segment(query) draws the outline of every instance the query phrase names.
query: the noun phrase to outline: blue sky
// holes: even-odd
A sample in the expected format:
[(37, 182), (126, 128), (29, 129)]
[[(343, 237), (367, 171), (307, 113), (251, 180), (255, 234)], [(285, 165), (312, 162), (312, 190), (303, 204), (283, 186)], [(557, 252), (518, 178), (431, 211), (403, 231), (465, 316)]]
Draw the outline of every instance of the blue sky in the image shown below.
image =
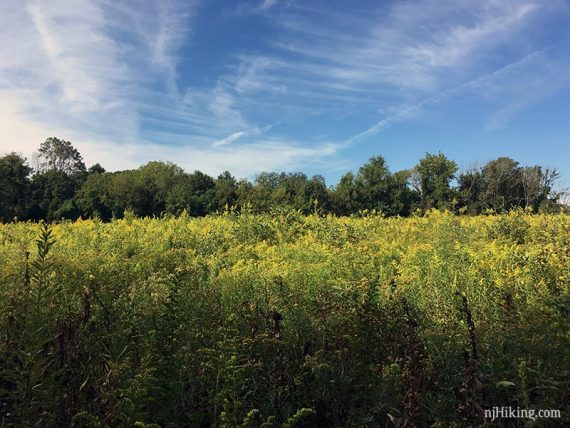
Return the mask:
[(324, 175), (331, 185), (345, 172), (356, 169), (372, 155), (383, 155), (393, 170), (410, 168), (427, 152), (441, 151), (465, 168), (507, 155), (526, 165), (539, 164), (559, 169), (563, 183), (570, 183), (570, 8), (569, 0), (415, 0), (381, 1), (222, 0), (158, 1), (66, 0), (0, 1), (0, 152), (17, 151), (30, 157), (46, 137), (54, 135), (72, 141), (89, 164), (100, 162), (110, 170), (132, 168), (151, 160), (173, 161), (190, 171), (198, 169), (213, 175), (227, 169), (239, 177), (253, 177), (262, 170), (293, 171)]

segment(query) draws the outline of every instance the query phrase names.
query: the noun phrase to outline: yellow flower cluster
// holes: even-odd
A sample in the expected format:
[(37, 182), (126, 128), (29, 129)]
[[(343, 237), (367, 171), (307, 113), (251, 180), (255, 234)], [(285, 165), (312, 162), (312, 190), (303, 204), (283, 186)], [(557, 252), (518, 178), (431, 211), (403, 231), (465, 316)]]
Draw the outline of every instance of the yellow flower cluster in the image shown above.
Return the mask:
[[(415, 375), (409, 362), (421, 358), (421, 374), (439, 395), (421, 408), (430, 409), (441, 398), (449, 400), (425, 420), (432, 420), (438, 412), (447, 412), (444, 421), (452, 420), (456, 400), (449, 392), (462, 384), (466, 368), (463, 359), (465, 349), (485, 374), (486, 389), (498, 399), (508, 395), (494, 385), (518, 385), (512, 396), (526, 397), (531, 388), (541, 393), (532, 399), (551, 407), (561, 399), (570, 371), (567, 357), (570, 350), (570, 216), (512, 212), (508, 214), (470, 217), (432, 211), (421, 217), (389, 218), (373, 215), (349, 218), (306, 216), (294, 212), (280, 215), (229, 215), (201, 218), (127, 218), (106, 223), (91, 220), (54, 224), (51, 228), (54, 241), (47, 252), (40, 239), (40, 225), (32, 223), (0, 224), (0, 329), (6, 332), (6, 343), (28, 346), (30, 359), (45, 354), (54, 359), (46, 367), (62, 367), (64, 355), (55, 344), (36, 349), (36, 343), (57, 343), (59, 347), (83, 346), (68, 363), (86, 358), (77, 370), (88, 366), (111, 381), (92, 389), (103, 392), (115, 381), (118, 392), (130, 390), (133, 397), (153, 398), (156, 376), (172, 375), (167, 385), (189, 382), (186, 392), (202, 384), (210, 407), (219, 405), (240, 415), (242, 407), (220, 400), (220, 387), (230, 388), (234, 401), (247, 385), (275, 385), (285, 389), (297, 384), (314, 397), (328, 396), (333, 409), (344, 404), (334, 401), (343, 385), (348, 408), (356, 404), (350, 400), (367, 388), (375, 409), (381, 394), (388, 408), (400, 406)], [(0, 357), (18, 366), (22, 352), (12, 359), (12, 345), (0, 349)], [(290, 384), (279, 383), (286, 368), (292, 372)]]

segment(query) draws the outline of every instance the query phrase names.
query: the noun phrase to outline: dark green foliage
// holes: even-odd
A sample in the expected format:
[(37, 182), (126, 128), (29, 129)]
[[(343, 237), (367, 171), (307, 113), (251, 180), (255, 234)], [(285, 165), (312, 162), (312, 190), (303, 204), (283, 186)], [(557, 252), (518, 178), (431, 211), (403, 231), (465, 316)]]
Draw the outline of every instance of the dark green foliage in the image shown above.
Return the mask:
[(42, 173), (38, 173), (33, 176), (31, 183), (31, 188), (32, 202), (29, 213), (29, 218), (35, 220), (45, 219), (49, 221), (58, 220), (64, 218), (73, 219), (78, 217), (74, 196), (78, 185), (77, 180), (77, 176), (71, 177), (62, 171), (56, 170), (49, 170)]
[(173, 188), (179, 185), (187, 177), (181, 168), (171, 163), (159, 162), (154, 161), (147, 164), (141, 167), (133, 174), (131, 183), (132, 187), (126, 190), (129, 192), (126, 198), (129, 202), (126, 208), (131, 210), (136, 214), (140, 216), (147, 216), (160, 215), (167, 210), (167, 199)]
[(114, 217), (122, 217), (124, 210), (121, 210), (119, 201), (114, 202), (111, 196), (111, 192), (116, 189), (113, 182), (114, 175), (110, 174), (96, 173), (91, 173), (87, 178), (81, 187), (77, 192), (75, 196), (76, 203), (80, 212), (81, 216), (88, 218), (98, 218), (107, 221)]
[(349, 172), (342, 176), (338, 184), (333, 189), (331, 198), (335, 214), (340, 215), (349, 215), (358, 211), (358, 195), (356, 189), (354, 174)]
[(464, 207), (469, 214), (477, 214), (487, 210), (498, 212), (507, 211), (517, 207), (528, 208), (537, 213), (542, 207), (546, 210), (556, 211), (561, 207), (557, 205), (558, 195), (553, 193), (553, 185), (559, 176), (556, 170), (538, 166), (528, 167), (522, 167), (515, 161), (509, 158), (503, 157), (488, 162), (483, 168), (470, 170), (460, 174), (458, 181), (459, 204)]
[(506, 157), (502, 157), (495, 160), (488, 162), (481, 171), (485, 185), (481, 197), (484, 206), (500, 211), (507, 210), (513, 207), (522, 205), (523, 201), (523, 194), (522, 183), (520, 179), (520, 170), (518, 162)]
[(454, 191), (451, 187), (451, 182), (454, 178), (458, 168), (455, 162), (447, 158), (441, 153), (435, 155), (427, 153), (425, 157), (421, 159), (416, 167), (417, 181), (421, 199), (421, 205), (423, 209), (437, 208), (438, 209), (447, 209), (452, 208), (455, 195)]
[(485, 183), (482, 172), (476, 169), (471, 169), (460, 174), (458, 178), (458, 191), (459, 205), (465, 208), (468, 214), (476, 214), (480, 213), (485, 205), (482, 199), (482, 195), (485, 188)]
[(150, 162), (135, 170), (108, 172), (98, 163), (86, 169), (80, 154), (69, 142), (51, 136), (40, 147), (36, 171), (30, 179), (31, 170), (19, 155), (12, 153), (0, 158), (0, 221), (10, 221), (14, 218), (51, 221), (64, 219), (97, 218), (107, 221), (124, 216), (127, 211), (139, 216), (148, 217), (186, 213), (192, 216), (229, 212), (267, 213), (282, 210), (298, 210), (303, 213), (334, 214), (344, 216), (380, 213), (385, 216), (407, 216), (434, 208), (475, 215), (489, 211), (499, 212), (521, 207), (538, 212), (556, 212), (565, 207), (558, 202), (561, 195), (552, 191), (559, 176), (556, 170), (538, 166), (521, 167), (516, 161), (505, 157), (490, 161), (482, 168), (476, 168), (458, 174), (456, 187), (452, 187), (458, 166), (442, 154), (427, 154), (413, 169), (391, 173), (383, 156), (372, 156), (354, 175), (351, 171), (343, 175), (336, 186), (328, 187), (320, 174), (309, 178), (301, 172), (262, 172), (252, 182), (245, 179), (237, 180), (226, 170), (215, 179), (199, 171), (189, 174), (170, 162)]
[(183, 174), (180, 178), (169, 190), (166, 197), (166, 211), (172, 214), (179, 214), (185, 210), (192, 216), (202, 216), (214, 211), (215, 207), (214, 198), (216, 194), (216, 188), (215, 181), (209, 176), (199, 171), (196, 171), (192, 174)]
[(358, 204), (360, 209), (375, 209), (378, 211), (384, 212), (390, 204), (391, 174), (383, 157), (379, 156), (370, 158), (368, 162), (360, 168), (355, 178), (355, 188), (358, 199)]
[(28, 206), (30, 202), (29, 193), (30, 187), (29, 176), (31, 172), (31, 168), (27, 165), (26, 159), (15, 153), (10, 153), (0, 158), (0, 221), (11, 221), (16, 217), (22, 219), (27, 215)]
[(387, 215), (392, 215), (409, 216), (412, 212), (413, 207), (418, 205), (419, 200), (419, 194), (411, 189), (410, 184), (413, 172), (409, 170), (404, 170), (394, 173), (391, 178), (390, 197), (391, 202), (386, 211)]
[(238, 185), (236, 179), (228, 171), (224, 171), (215, 181), (215, 208), (220, 212), (230, 209), (237, 204), (238, 193), (237, 195)]
[(55, 137), (50, 137), (42, 143), (38, 151), (38, 172), (42, 173), (48, 171), (56, 171), (71, 175), (78, 172), (85, 171), (86, 168), (81, 155), (77, 149), (68, 141), (62, 140)]
[(105, 168), (103, 167), (98, 163), (97, 163), (93, 165), (87, 170), (88, 174), (102, 174), (105, 172)]
[(320, 176), (313, 176), (302, 184), (301, 188), (295, 200), (294, 207), (307, 214), (317, 212), (330, 212), (331, 206), (330, 198), (324, 177)]

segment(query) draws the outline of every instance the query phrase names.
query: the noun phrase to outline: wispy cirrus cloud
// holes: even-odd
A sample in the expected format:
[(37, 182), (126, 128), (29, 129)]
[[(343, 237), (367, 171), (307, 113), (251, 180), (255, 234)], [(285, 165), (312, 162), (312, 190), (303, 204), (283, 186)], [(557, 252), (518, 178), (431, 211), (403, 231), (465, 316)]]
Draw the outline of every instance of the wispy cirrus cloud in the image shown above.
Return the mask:
[[(429, 110), (452, 105), (455, 99), (472, 97), (488, 114), (480, 127), (490, 131), (503, 127), (514, 116), (543, 98), (569, 85), (568, 72), (570, 64), (567, 41), (552, 46), (552, 39), (564, 39), (560, 26), (549, 35), (551, 22), (570, 16), (570, 6), (562, 0), (543, 2), (536, 0), (410, 0), (363, 3), (358, 9), (343, 2), (306, 2), (267, 0), (215, 3), (193, 0), (142, 0), (134, 4), (107, 0), (25, 0), (3, 4), (0, 25), (0, 112), (6, 120), (0, 121), (0, 151), (21, 150), (28, 154), (47, 136), (56, 135), (73, 141), (89, 163), (100, 162), (115, 170), (155, 159), (171, 160), (187, 168), (215, 172), (215, 167), (250, 176), (265, 169), (289, 169), (307, 165), (335, 169), (355, 142), (365, 142), (387, 128), (416, 119)], [(214, 26), (225, 37), (217, 38), (210, 29)]]
[(272, 8), (276, 6), (281, 3), (285, 3), (289, 4), (292, 3), (292, 0), (285, 2), (282, 0), (252, 0), (248, 1), (239, 2), (235, 12), (235, 13), (239, 15), (260, 14), (267, 12)]
[[(140, 87), (151, 82), (169, 83), (173, 60), (167, 56), (169, 43), (177, 38), (181, 30), (164, 18), (159, 19), (151, 26), (143, 25), (154, 7), (163, 8), (152, 2), (144, 2), (144, 7), (137, 11), (116, 9), (111, 2), (77, 0), (71, 8), (67, 1), (44, 1), (14, 2), (9, 5), (9, 13), (0, 18), (6, 43), (2, 44), (2, 58), (17, 58), (16, 62), (0, 64), (3, 79), (0, 88), (6, 97), (18, 101), (22, 116), (30, 120), (79, 129), (89, 122), (88, 128), (97, 129), (124, 127), (126, 132), (121, 137), (135, 138), (139, 119), (136, 108)], [(123, 26), (125, 18), (141, 24), (129, 27), (126, 34)], [(163, 16), (169, 12), (160, 12), (157, 16)]]
[(255, 127), (251, 129), (244, 131), (240, 131), (233, 133), (226, 137), (213, 143), (212, 146), (221, 146), (225, 145), (230, 144), (244, 137), (258, 136), (270, 130), (272, 127), (271, 125), (267, 125), (261, 128)]
[[(89, 162), (100, 162), (112, 169), (131, 167), (153, 159), (173, 160), (190, 169), (202, 168), (211, 172), (214, 165), (248, 175), (275, 167), (291, 167), (307, 156), (314, 159), (327, 155), (331, 150), (306, 149), (287, 139), (250, 141), (231, 151), (224, 147), (222, 135), (234, 135), (226, 143), (239, 138), (259, 136), (271, 127), (257, 127), (244, 117), (238, 104), (239, 91), (221, 81), (209, 87), (178, 88), (180, 49), (192, 34), (192, 24), (199, 5), (193, 1), (142, 1), (135, 8), (130, 5), (103, 0), (67, 2), (63, 0), (33, 1), (8, 3), (0, 19), (1, 32), (0, 61), (0, 105), (5, 118), (0, 127), (5, 142), (0, 144), (2, 150), (18, 150), (30, 155), (47, 136), (55, 135), (72, 140)], [(271, 1), (260, 4), (260, 9), (267, 9), (275, 5)], [(264, 156), (266, 163), (252, 162), (254, 156)]]
[[(467, 67), (476, 68), (478, 56), (483, 55), (493, 47), (513, 38), (524, 24), (524, 19), (539, 8), (538, 4), (507, 1), (501, 3), (492, 1), (472, 2), (460, 1), (456, 2), (410, 1), (392, 3), (390, 7), (366, 15), (334, 9), (321, 10), (297, 4), (272, 19), (281, 32), (273, 39), (273, 44), (278, 50), (272, 58), (245, 58), (253, 69), (283, 69), (282, 79), (285, 87), (312, 84), (316, 86), (316, 91), (332, 89), (358, 92), (363, 90), (381, 93), (390, 90), (434, 90), (451, 75), (464, 73)], [(258, 82), (252, 89), (261, 88), (262, 82)], [(271, 78), (276, 79), (278, 73), (271, 73)], [(293, 60), (284, 54), (294, 54)]]
[(274, 6), (279, 3), (279, 0), (262, 0), (258, 7), (259, 10), (265, 10), (270, 8)]
[[(348, 141), (362, 140), (393, 124), (409, 119), (434, 102), (459, 93), (458, 88), (467, 89), (472, 81), (493, 83), (484, 76), (493, 75), (494, 84), (501, 84), (493, 72), (508, 66), (514, 57), (524, 58), (536, 47), (524, 36), (529, 28), (535, 28), (546, 15), (561, 12), (568, 13), (568, 8), (560, 2), (546, 4), (536, 1), (437, 1), (422, 0), (394, 2), (372, 13), (361, 14), (357, 11), (324, 9), (298, 3), (270, 19), (279, 31), (270, 39), (275, 53), (242, 57), (233, 77), (233, 85), (243, 96), (255, 96), (258, 103), (274, 106), (276, 97), (281, 106), (316, 107), (321, 114), (350, 115), (351, 105), (359, 113), (372, 105), (376, 110), (393, 112), (368, 130), (356, 132)], [(520, 83), (533, 74), (527, 69), (525, 75), (515, 79)], [(509, 57), (505, 61), (498, 52), (509, 49)], [(557, 62), (558, 71), (562, 73), (566, 66), (565, 62)], [(519, 99), (514, 104), (525, 105)], [(507, 104), (512, 100), (502, 98)], [(549, 79), (545, 74), (540, 79)]]
[[(563, 64), (554, 64), (544, 58), (546, 49), (533, 52), (520, 59), (460, 85), (447, 89), (426, 98), (412, 105), (402, 107), (395, 112), (382, 119), (371, 127), (351, 137), (345, 141), (345, 145), (349, 146), (371, 136), (375, 135), (392, 125), (410, 118), (419, 113), (428, 106), (460, 94), (472, 93), (479, 94), (495, 99), (500, 96), (504, 97), (508, 95), (509, 91), (515, 91), (518, 96), (505, 107), (493, 114), (485, 127), (488, 130), (495, 129), (505, 124), (512, 115), (524, 108), (526, 104), (561, 86), (570, 83), (570, 73), (567, 73), (560, 78), (553, 79), (551, 73), (546, 73), (545, 69), (549, 68), (551, 72), (557, 72), (562, 69)], [(532, 68), (532, 72), (522, 72), (526, 68)], [(541, 71), (538, 75), (532, 74)], [(523, 90), (521, 94), (521, 85)]]

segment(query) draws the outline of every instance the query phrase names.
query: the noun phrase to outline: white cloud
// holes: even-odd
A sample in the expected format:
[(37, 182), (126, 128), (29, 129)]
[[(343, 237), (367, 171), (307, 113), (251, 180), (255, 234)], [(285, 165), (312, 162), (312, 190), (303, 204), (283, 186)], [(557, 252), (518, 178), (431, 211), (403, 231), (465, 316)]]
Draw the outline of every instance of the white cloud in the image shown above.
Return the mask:
[(505, 40), (505, 36), (509, 37), (509, 30), (513, 29), (526, 16), (539, 8), (537, 4), (511, 5), (505, 8), (499, 6), (488, 11), (474, 23), (470, 25), (453, 25), (439, 31), (435, 31), (433, 36), (426, 41), (417, 42), (411, 45), (405, 52), (408, 61), (428, 67), (451, 67), (464, 62), (467, 56), (475, 50), (488, 47), (489, 44), (494, 45)]
[[(267, 40), (273, 47), (274, 51), (238, 56), (238, 63), (231, 72), (221, 78), (225, 88), (231, 90), (240, 100), (240, 105), (249, 107), (254, 113), (263, 114), (269, 110), (285, 121), (296, 122), (310, 116), (316, 117), (335, 116), (340, 119), (375, 110), (386, 111), (395, 110), (395, 116), (380, 121), (380, 128), (410, 118), (419, 112), (420, 108), (408, 108), (504, 66), (505, 62), (495, 52), (508, 46), (510, 57), (524, 57), (534, 46), (521, 42), (522, 36), (536, 25), (535, 21), (560, 7), (556, 2), (546, 5), (535, 0), (522, 1), (516, 0), (485, 0), (478, 2), (467, 0), (409, 0), (380, 5), (379, 10), (338, 10), (333, 6), (324, 8), (298, 2), (265, 17), (277, 29)], [(243, 131), (235, 128), (230, 134)], [(363, 138), (372, 133), (362, 133)]]
[[(4, 119), (0, 124), (0, 134), (8, 144), (0, 144), (0, 156), (9, 151), (15, 151), (23, 154), (30, 159), (33, 153), (47, 136), (55, 135), (72, 141), (89, 164), (99, 163), (109, 170), (120, 170), (134, 168), (153, 160), (171, 161), (190, 171), (198, 169), (213, 176), (217, 175), (225, 170), (229, 170), (239, 178), (252, 178), (255, 174), (265, 171), (294, 170), (309, 165), (319, 165), (326, 168), (335, 169), (339, 165), (330, 159), (338, 151), (338, 146), (330, 143), (318, 143), (313, 147), (303, 147), (285, 139), (260, 139), (237, 146), (228, 147), (221, 145), (202, 144), (198, 145), (167, 145), (148, 142), (124, 142), (120, 144), (107, 139), (88, 138), (84, 134), (54, 127), (47, 127), (19, 116), (17, 112), (8, 110), (0, 97), (0, 114)], [(260, 134), (270, 127), (265, 127), (249, 132), (252, 136)]]
[(265, 10), (270, 8), (278, 4), (279, 0), (262, 0), (262, 2), (258, 7), (259, 10)]
[[(397, 111), (381, 120), (371, 127), (351, 137), (345, 141), (345, 145), (349, 146), (364, 139), (377, 134), (392, 125), (403, 121), (419, 113), (427, 106), (458, 95), (464, 95), (469, 92), (486, 96), (494, 100), (501, 97), (505, 97), (507, 92), (515, 90), (518, 99), (500, 110), (489, 119), (484, 129), (491, 130), (504, 126), (513, 114), (524, 109), (530, 102), (544, 96), (549, 92), (569, 82), (570, 76), (565, 76), (561, 79), (556, 79), (551, 73), (545, 74), (543, 68), (551, 68), (550, 72), (555, 72), (561, 69), (563, 65), (558, 63), (556, 67), (544, 57), (545, 50), (540, 50), (531, 53), (520, 59), (469, 81), (426, 98), (415, 104), (402, 107)], [(512, 99), (512, 92), (508, 98)], [(527, 69), (532, 67), (532, 71)]]
[(289, 141), (273, 140), (260, 140), (254, 143), (237, 146), (230, 149), (224, 147), (180, 146), (166, 146), (150, 143), (117, 145), (111, 145), (105, 142), (99, 142), (84, 144), (84, 152), (104, 165), (110, 165), (112, 169), (117, 169), (117, 159), (121, 159), (121, 165), (128, 158), (128, 168), (135, 168), (149, 161), (158, 159), (173, 162), (189, 171), (198, 169), (205, 173), (216, 176), (225, 170), (229, 170), (238, 178), (252, 178), (255, 174), (268, 170), (278, 171), (300, 168), (307, 164), (307, 159), (312, 159), (310, 163), (319, 163), (328, 166), (327, 157), (333, 155), (336, 151), (336, 146), (327, 144), (313, 148), (300, 147)]
[(224, 138), (213, 143), (212, 146), (220, 146), (230, 144), (236, 141), (240, 138), (246, 135), (246, 131), (241, 131), (231, 134)]
[[(3, 29), (3, 42), (0, 48), (0, 93), (4, 108), (13, 112), (20, 120), (41, 129), (57, 129), (67, 134), (107, 136), (119, 140), (136, 140), (139, 119), (135, 105), (138, 87), (146, 76), (136, 70), (133, 63), (145, 57), (147, 52), (142, 49), (138, 55), (127, 55), (134, 45), (125, 44), (114, 38), (115, 25), (107, 18), (108, 10), (105, 1), (76, 1), (71, 8), (68, 1), (45, 1), (11, 2), (8, 14), (0, 16), (0, 25)], [(140, 37), (132, 36), (133, 43), (142, 42)]]
[(529, 3), (521, 5), (518, 1), (508, 0), (497, 2), (490, 0), (478, 2), (466, 1), (398, 1), (380, 14), (369, 13), (368, 17), (355, 14), (348, 17), (346, 12), (320, 11), (298, 6), (298, 12), (278, 17), (276, 25), (283, 27), (284, 35), (275, 43), (278, 47), (301, 56), (304, 60), (294, 62), (301, 75), (312, 77), (316, 87), (333, 84), (342, 84), (349, 90), (368, 88), (374, 91), (392, 86), (392, 91), (410, 90), (431, 91), (449, 83), (449, 78), (461, 78), (466, 69), (477, 67), (479, 58), (497, 45), (510, 41), (523, 29), (524, 19), (538, 9), (537, 4)]
[[(281, 0), (256, 0), (258, 3), (250, 1), (246, 2), (242, 2), (238, 4), (237, 8), (235, 13), (239, 15), (263, 14), (279, 4)], [(289, 4), (293, 2), (290, 0), (288, 3)]]
[(245, 131), (240, 131), (233, 133), (226, 137), (213, 143), (212, 142), (212, 146), (221, 146), (233, 143), (234, 142), (243, 137), (258, 136), (270, 130), (273, 127), (270, 125), (269, 125), (259, 128), (260, 127), (255, 127), (249, 130)]
[[(0, 49), (0, 110), (2, 114), (0, 152), (16, 150), (30, 156), (48, 136), (55, 135), (72, 141), (89, 163), (99, 162), (111, 170), (128, 168), (153, 159), (171, 160), (189, 168), (200, 168), (214, 173), (217, 169), (231, 169), (242, 176), (263, 168), (284, 168), (302, 161), (304, 155), (316, 158), (312, 149), (304, 149), (291, 142), (253, 139), (270, 130), (270, 126), (261, 128), (253, 126), (244, 117), (237, 103), (237, 91), (220, 81), (211, 88), (190, 89), (184, 97), (179, 97), (175, 81), (179, 47), (190, 32), (192, 9), (187, 2), (142, 1), (137, 9), (105, 0), (75, 1), (72, 8), (66, 0), (11, 2), (0, 19), (3, 28)], [(224, 142), (247, 136), (251, 140), (238, 148), (222, 148), (224, 140), (211, 144), (224, 133), (233, 135)], [(157, 82), (162, 82), (165, 91), (146, 89)], [(273, 4), (267, 3), (262, 6), (268, 8)]]
[[(495, 117), (489, 119), (488, 129), (494, 129), (549, 90), (546, 81), (567, 82), (559, 77), (570, 61), (542, 61), (554, 67), (548, 72), (535, 57), (531, 66), (518, 68), (521, 73), (494, 75), (491, 70), (504, 68), (507, 61), (496, 53), (508, 46), (508, 58), (523, 57), (535, 49), (534, 41), (524, 37), (543, 22), (539, 19), (561, 7), (558, 1), (545, 3), (534, 0), (409, 0), (378, 4), (378, 10), (336, 9), (334, 5), (316, 8), (305, 2), (266, 0), (249, 1), (237, 7), (274, 27), (262, 35), (258, 49), (239, 50), (230, 54), (221, 73), (210, 76), (206, 85), (181, 87), (180, 73), (181, 53), (191, 56), (194, 21), (200, 9), (196, 1), (139, 0), (136, 6), (110, 0), (25, 0), (5, 3), (0, 18), (0, 131), (4, 137), (0, 142), (0, 151), (20, 150), (29, 155), (46, 137), (54, 135), (71, 140), (90, 163), (99, 162), (110, 169), (131, 167), (152, 159), (171, 160), (189, 169), (198, 168), (213, 172), (228, 169), (244, 176), (263, 169), (285, 169), (309, 163), (333, 167), (332, 158), (347, 145), (321, 143), (340, 139), (338, 132), (358, 134), (348, 144), (365, 138), (395, 123), (411, 119), (427, 107), (459, 93), (472, 92), (495, 107)], [(363, 114), (377, 124), (360, 133), (350, 128), (350, 119)], [(281, 132), (257, 124), (282, 122)], [(389, 112), (383, 120), (373, 120), (378, 111)], [(304, 133), (303, 148), (292, 137)], [(194, 73), (195, 63), (183, 72)], [(538, 69), (537, 81), (529, 78)], [(325, 129), (318, 120), (326, 117)]]

